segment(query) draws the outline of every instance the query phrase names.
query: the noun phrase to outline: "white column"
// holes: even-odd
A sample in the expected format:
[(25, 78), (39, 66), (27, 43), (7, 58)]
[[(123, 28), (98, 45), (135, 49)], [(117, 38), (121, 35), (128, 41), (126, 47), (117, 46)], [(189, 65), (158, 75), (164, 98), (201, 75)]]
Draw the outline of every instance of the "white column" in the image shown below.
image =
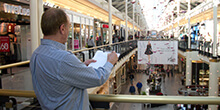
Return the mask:
[(213, 57), (217, 57), (217, 48), (216, 50), (217, 46), (218, 45), (216, 45), (218, 41), (217, 34), (217, 27), (218, 23), (217, 14), (218, 0), (213, 0), (213, 27), (214, 25), (213, 30), (213, 38), (212, 39), (213, 43), (213, 47), (212, 51), (213, 53)]
[(82, 18), (80, 16), (80, 39), (79, 37), (80, 41), (79, 44), (80, 42), (80, 49), (82, 49), (82, 37), (81, 33), (82, 29)]
[(191, 52), (187, 51), (189, 52), (186, 52), (186, 85), (191, 85), (192, 83), (191, 79), (192, 81), (192, 63)]
[(172, 35), (174, 35), (173, 28), (174, 23), (173, 20), (174, 19), (173, 12), (171, 18), (172, 22), (171, 20), (172, 28)]
[(125, 0), (125, 15), (126, 21), (125, 32), (126, 30), (125, 35), (125, 41), (128, 41), (128, 27), (127, 23), (128, 25), (127, 20), (128, 22), (127, 13), (127, 0)]
[(132, 16), (133, 20), (133, 40), (135, 40), (135, 37), (134, 34), (135, 36), (134, 31), (134, 19), (135, 21), (134, 16), (134, 4), (132, 4), (133, 8), (132, 14), (133, 18)]
[[(218, 85), (219, 79), (219, 75), (220, 71), (219, 73), (220, 62), (217, 62), (217, 60), (211, 61), (210, 59), (210, 65), (209, 72), (210, 70), (209, 79), (209, 96), (214, 96), (218, 97), (219, 91), (218, 93), (219, 89), (218, 89), (219, 87), (219, 83)], [(208, 105), (209, 110), (217, 110), (217, 105)]]
[(110, 43), (108, 44), (112, 44), (112, 0), (109, 0), (108, 3), (109, 3), (108, 7), (109, 15), (109, 41)]
[[(72, 26), (72, 51), (76, 50), (74, 49), (74, 23), (71, 23), (71, 26)], [(93, 37), (93, 38), (95, 38)], [(90, 32), (89, 33), (90, 33)], [(94, 36), (94, 35), (93, 35)], [(95, 41), (95, 40), (94, 41)]]
[(190, 18), (190, 7), (191, 9), (190, 2), (192, 0), (188, 0), (188, 48), (191, 49), (191, 31)]
[(31, 36), (31, 52), (33, 53), (35, 49), (39, 46), (39, 41), (40, 43), (39, 38), (39, 34), (38, 30), (39, 32), (38, 24), (39, 26), (38, 13), (38, 1), (36, 0), (31, 0), (30, 3), (30, 26), (31, 30), (30, 28)]
[(180, 33), (179, 20), (180, 20), (179, 17), (180, 5), (180, 0), (178, 0), (177, 3), (177, 13), (178, 23), (178, 27), (177, 38), (179, 38)]
[(37, 0), (38, 2), (38, 20), (39, 22), (38, 27), (39, 41), (39, 46), (40, 44), (40, 39), (44, 38), (43, 37), (43, 34), (41, 28), (41, 18), (44, 11), (43, 6), (43, 0)]

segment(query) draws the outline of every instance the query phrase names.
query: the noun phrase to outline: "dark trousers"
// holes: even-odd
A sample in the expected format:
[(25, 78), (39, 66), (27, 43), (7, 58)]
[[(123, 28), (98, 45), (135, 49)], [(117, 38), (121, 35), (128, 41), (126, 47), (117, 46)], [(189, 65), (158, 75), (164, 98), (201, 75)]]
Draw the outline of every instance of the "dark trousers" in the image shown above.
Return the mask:
[(141, 93), (141, 88), (138, 88), (138, 92), (140, 96)]
[[(94, 55), (94, 49), (90, 49), (92, 50), (89, 50), (89, 59), (91, 59)], [(94, 47), (92, 46), (88, 46), (88, 48)], [(92, 55), (91, 56), (91, 54), (92, 54)]]

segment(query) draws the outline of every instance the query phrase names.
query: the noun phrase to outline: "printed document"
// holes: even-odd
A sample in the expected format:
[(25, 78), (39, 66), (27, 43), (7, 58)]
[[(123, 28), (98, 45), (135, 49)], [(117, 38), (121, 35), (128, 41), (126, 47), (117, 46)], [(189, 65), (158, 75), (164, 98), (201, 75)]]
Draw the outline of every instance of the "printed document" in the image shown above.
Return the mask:
[[(107, 57), (109, 53), (112, 53), (108, 51), (109, 52), (105, 52), (98, 50), (95, 54), (93, 58), (91, 58), (97, 61), (93, 63), (91, 63), (87, 66), (92, 66), (94, 68), (98, 69), (100, 67), (104, 66), (104, 65), (107, 61)], [(119, 58), (120, 54), (121, 53), (116, 53)]]

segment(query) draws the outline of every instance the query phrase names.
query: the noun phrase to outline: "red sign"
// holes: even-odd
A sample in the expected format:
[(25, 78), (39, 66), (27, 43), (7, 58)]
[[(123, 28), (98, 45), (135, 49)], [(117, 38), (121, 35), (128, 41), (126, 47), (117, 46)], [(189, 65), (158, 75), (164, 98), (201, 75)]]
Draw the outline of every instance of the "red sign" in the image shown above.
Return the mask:
[(103, 28), (109, 28), (109, 26), (107, 24), (103, 24)]
[(10, 52), (10, 44), (9, 37), (7, 36), (0, 36), (0, 52)]

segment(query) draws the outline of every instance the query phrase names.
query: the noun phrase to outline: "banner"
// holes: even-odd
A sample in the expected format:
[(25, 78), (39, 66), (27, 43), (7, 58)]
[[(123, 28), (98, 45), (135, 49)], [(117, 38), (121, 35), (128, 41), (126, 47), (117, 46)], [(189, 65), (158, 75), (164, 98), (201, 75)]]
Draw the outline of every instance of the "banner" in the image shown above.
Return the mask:
[(178, 64), (178, 42), (176, 41), (138, 41), (138, 64)]
[(79, 49), (79, 40), (78, 39), (74, 39), (74, 49)]
[(0, 36), (0, 52), (10, 52), (10, 44), (9, 37), (7, 36)]

